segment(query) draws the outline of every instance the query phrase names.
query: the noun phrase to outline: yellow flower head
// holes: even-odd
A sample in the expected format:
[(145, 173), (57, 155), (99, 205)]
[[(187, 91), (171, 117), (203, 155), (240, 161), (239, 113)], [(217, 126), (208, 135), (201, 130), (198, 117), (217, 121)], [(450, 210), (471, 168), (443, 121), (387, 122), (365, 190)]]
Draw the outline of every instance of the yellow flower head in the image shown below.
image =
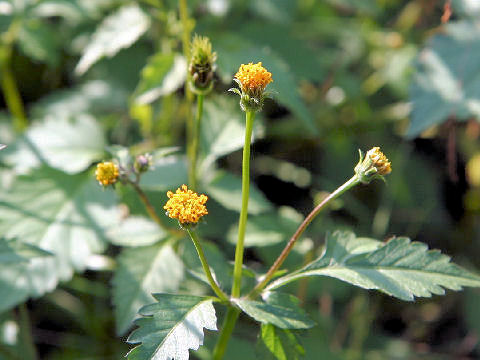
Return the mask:
[(261, 62), (256, 64), (250, 63), (246, 65), (244, 64), (241, 65), (238, 71), (235, 75), (235, 77), (240, 83), (243, 91), (255, 93), (259, 91), (263, 92), (265, 88), (269, 83), (273, 81), (272, 74), (263, 67)]
[(381, 152), (379, 147), (373, 147), (372, 149), (367, 152), (366, 156), (369, 157), (372, 162), (372, 164), (377, 170), (378, 174), (383, 176), (388, 174), (392, 171), (391, 164), (385, 155)]
[(164, 207), (169, 217), (177, 219), (182, 224), (195, 224), (199, 221), (201, 217), (208, 214), (205, 204), (208, 199), (207, 195), (199, 195), (191, 190), (188, 189), (186, 185), (182, 185), (181, 188), (178, 188), (175, 193), (168, 191), (167, 195), (169, 199)]
[(106, 186), (114, 184), (117, 180), (119, 176), (119, 170), (117, 165), (112, 162), (103, 162), (98, 164), (95, 174), (97, 179), (101, 185)]

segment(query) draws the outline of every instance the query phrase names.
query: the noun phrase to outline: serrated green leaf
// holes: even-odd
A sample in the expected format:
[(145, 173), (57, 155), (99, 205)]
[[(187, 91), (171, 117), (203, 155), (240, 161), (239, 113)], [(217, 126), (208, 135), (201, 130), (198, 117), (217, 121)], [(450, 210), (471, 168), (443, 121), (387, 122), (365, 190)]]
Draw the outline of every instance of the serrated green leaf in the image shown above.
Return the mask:
[(480, 287), (480, 277), (450, 262), (450, 257), (442, 254), (437, 250), (428, 250), (427, 245), (417, 242), (411, 242), (408, 238), (398, 237), (384, 243), (372, 239), (358, 238), (351, 232), (343, 232), (337, 231), (327, 237), (326, 246), (323, 255), (298, 271), (278, 279), (269, 285), (266, 289), (274, 289), (294, 280), (309, 276), (327, 276), (334, 277), (366, 289), (377, 289), (389, 295), (405, 300), (410, 301), (416, 297), (429, 297), (433, 294), (444, 295), (445, 289), (459, 290), (464, 286)]
[(137, 39), (147, 31), (150, 25), (149, 17), (136, 5), (126, 5), (117, 10), (116, 12), (106, 17), (96, 30), (90, 42), (86, 47), (80, 60), (76, 67), (75, 71), (77, 75), (81, 75), (87, 71), (91, 66), (104, 56), (112, 57), (119, 51), (124, 48), (130, 47)]
[(283, 329), (306, 329), (315, 325), (315, 322), (309, 318), (303, 310), (298, 306), (298, 299), (291, 295), (274, 292), (268, 292), (265, 297), (265, 302), (242, 299), (236, 300), (236, 303), (245, 313), (263, 324), (272, 324)]
[(184, 57), (178, 54), (165, 54), (160, 52), (149, 58), (147, 63), (141, 73), (141, 79), (135, 91), (135, 101), (139, 104), (148, 104), (156, 100), (160, 97), (171, 93), (178, 89), (184, 82), (186, 78), (187, 66)]
[(305, 353), (304, 349), (299, 343), (294, 333), (286, 329), (281, 329), (269, 324), (261, 324), (261, 333), (257, 345), (257, 358), (264, 360), (298, 360), (302, 358)]
[(46, 63), (52, 66), (56, 66), (58, 64), (60, 57), (60, 50), (57, 35), (52, 27), (51, 28), (48, 22), (43, 22), (34, 20), (21, 22), (23, 23), (18, 34), (18, 44), (23, 53), (34, 60)]
[(113, 244), (121, 246), (144, 246), (151, 245), (158, 241), (167, 237), (168, 233), (156, 223), (146, 217), (138, 216), (130, 216), (125, 219), (116, 227), (111, 229), (108, 233), (108, 237)]
[(466, 21), (460, 21), (448, 24), (442, 32), (435, 35), (431, 40), (428, 46), (420, 52), (417, 61), (417, 70), (415, 74), (410, 93), (410, 99), (412, 103), (411, 123), (407, 135), (413, 137), (432, 126), (444, 122), (451, 116), (458, 120), (465, 121), (472, 117), (480, 118), (480, 50), (480, 22)]
[(10, 264), (24, 262), (28, 262), (31, 258), (50, 256), (53, 254), (41, 249), (33, 245), (19, 241), (18, 239), (10, 239), (0, 238), (0, 264)]
[(100, 160), (104, 153), (105, 139), (101, 128), (94, 118), (84, 114), (71, 119), (56, 117), (48, 118), (31, 126), (24, 135), (5, 151), (1, 155), (5, 162), (14, 167), (17, 173), (25, 173), (44, 164), (71, 174), (77, 173), (86, 169), (96, 160)]
[(215, 310), (212, 304), (212, 299), (208, 298), (186, 295), (154, 294), (155, 299), (159, 302), (144, 307), (139, 311), (144, 318), (136, 319), (135, 324), (140, 327), (132, 332), (127, 341), (132, 344), (143, 343), (130, 351), (127, 356), (129, 360), (144, 360), (148, 359), (157, 360), (173, 359), (178, 360), (189, 360), (189, 349), (196, 350), (203, 342), (203, 328), (217, 331)]
[(59, 281), (66, 281), (70, 279), (74, 271), (81, 271), (85, 268), (90, 256), (103, 251), (106, 245), (106, 230), (118, 223), (120, 213), (116, 208), (113, 192), (102, 190), (91, 173), (72, 176), (49, 168), (37, 169), (31, 176), (18, 176), (10, 190), (0, 192), (0, 234), (9, 238), (16, 238), (55, 254), (51, 257), (33, 258), (30, 262), (6, 266), (0, 264), (0, 312), (6, 310), (32, 296), (36, 297), (54, 289)]
[(138, 311), (142, 306), (152, 303), (154, 300), (151, 294), (158, 292), (174, 292), (178, 291), (180, 283), (183, 279), (184, 269), (182, 262), (177, 256), (170, 245), (166, 244), (157, 244), (157, 245), (133, 248), (124, 250), (118, 259), (118, 266), (113, 279), (113, 300), (115, 307), (115, 315), (117, 334), (122, 335), (129, 327), (135, 318)]
[[(241, 209), (242, 198), (241, 187), (241, 179), (233, 174), (223, 171), (218, 171), (213, 178), (208, 183), (204, 184), (207, 195), (213, 198), (226, 208), (231, 210), (240, 211)], [(248, 207), (248, 212), (251, 214), (257, 214), (268, 211), (272, 209), (272, 205), (254, 184), (250, 184), (250, 195)]]

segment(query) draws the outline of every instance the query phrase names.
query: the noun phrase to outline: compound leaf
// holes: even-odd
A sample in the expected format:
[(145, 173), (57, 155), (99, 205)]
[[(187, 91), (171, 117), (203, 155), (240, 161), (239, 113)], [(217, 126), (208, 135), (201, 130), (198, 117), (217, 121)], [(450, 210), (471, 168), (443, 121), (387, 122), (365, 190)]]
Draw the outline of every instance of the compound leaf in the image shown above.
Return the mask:
[(462, 286), (480, 287), (480, 277), (450, 262), (450, 257), (442, 254), (437, 250), (428, 250), (427, 245), (419, 242), (411, 242), (407, 237), (397, 237), (385, 243), (371, 239), (358, 238), (351, 232), (344, 232), (338, 231), (328, 236), (324, 253), (319, 258), (297, 271), (278, 279), (269, 285), (266, 289), (275, 289), (291, 281), (308, 276), (327, 276), (334, 277), (366, 289), (376, 289), (403, 300), (411, 301), (416, 297), (429, 297), (433, 294), (444, 295), (445, 289), (460, 290)]

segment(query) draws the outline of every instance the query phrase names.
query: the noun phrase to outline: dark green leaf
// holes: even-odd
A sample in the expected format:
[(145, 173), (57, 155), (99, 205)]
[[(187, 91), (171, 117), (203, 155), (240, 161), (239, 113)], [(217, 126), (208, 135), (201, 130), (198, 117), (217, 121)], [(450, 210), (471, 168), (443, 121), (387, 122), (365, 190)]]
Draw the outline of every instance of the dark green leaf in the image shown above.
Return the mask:
[(257, 358), (264, 360), (298, 360), (302, 358), (305, 353), (304, 349), (299, 343), (294, 333), (286, 329), (281, 329), (269, 324), (261, 324), (261, 335), (257, 344)]
[(247, 314), (256, 320), (264, 324), (272, 324), (283, 329), (306, 329), (315, 325), (315, 322), (308, 317), (298, 304), (298, 299), (291, 295), (273, 292), (270, 292), (265, 295), (265, 302), (242, 299), (236, 300), (237, 305)]
[(395, 238), (386, 243), (367, 238), (357, 238), (353, 233), (338, 231), (327, 237), (326, 247), (322, 256), (299, 270), (276, 280), (266, 288), (275, 289), (291, 281), (308, 276), (329, 276), (334, 277), (366, 289), (376, 289), (403, 300), (413, 300), (415, 296), (420, 297), (429, 297), (433, 294), (445, 294), (444, 288), (455, 290), (459, 290), (464, 286), (480, 287), (480, 277), (450, 262), (450, 258), (436, 250), (428, 250), (427, 245), (417, 242), (411, 242), (409, 238), (401, 237)]
[(115, 305), (115, 316), (117, 328), (117, 334), (121, 335), (127, 330), (136, 316), (139, 309), (143, 306), (153, 302), (154, 300), (151, 294), (157, 292), (174, 292), (178, 291), (180, 283), (183, 278), (184, 270), (182, 263), (175, 253), (170, 245), (166, 244), (152, 246), (140, 247), (124, 250), (118, 259), (118, 266), (113, 279), (113, 301)]
[(48, 22), (35, 21), (24, 21), (18, 35), (18, 43), (20, 48), (26, 55), (34, 60), (46, 63), (52, 66), (56, 66), (58, 64), (60, 56), (60, 50), (55, 30), (49, 26)]
[(140, 314), (145, 317), (136, 320), (135, 324), (140, 327), (132, 332), (127, 341), (132, 344), (143, 343), (130, 351), (127, 356), (129, 360), (165, 359), (188, 360), (189, 356), (189, 349), (196, 350), (203, 342), (203, 328), (217, 331), (215, 310), (211, 298), (184, 295), (154, 294), (155, 299), (159, 302), (144, 307), (140, 310)]

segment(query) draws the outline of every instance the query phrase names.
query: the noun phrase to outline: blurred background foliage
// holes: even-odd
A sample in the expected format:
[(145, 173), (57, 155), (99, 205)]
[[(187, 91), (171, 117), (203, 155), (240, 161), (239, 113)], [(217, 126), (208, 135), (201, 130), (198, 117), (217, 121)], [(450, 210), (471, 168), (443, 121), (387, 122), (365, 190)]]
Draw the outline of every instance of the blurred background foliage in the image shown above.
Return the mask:
[[(394, 164), (386, 185), (378, 182), (347, 194), (317, 219), (284, 265), (294, 269), (321, 251), (325, 233), (340, 228), (353, 229), (358, 235), (384, 239), (401, 234), (440, 249), (468, 268), (480, 269), (480, 124), (480, 2), (473, 0), (363, 0), (240, 0), (177, 1), (171, 0), (1, 0), (0, 5), (2, 108), (0, 115), (0, 142), (9, 145), (1, 154), (0, 235), (38, 246), (28, 252), (28, 262), (0, 262), (0, 359), (22, 358), (26, 348), (25, 313), (29, 309), (33, 340), (42, 359), (118, 359), (127, 352), (126, 335), (139, 307), (152, 301), (151, 292), (205, 293), (200, 267), (189, 241), (169, 242), (167, 234), (150, 221), (132, 189), (119, 185), (115, 190), (102, 192), (94, 181), (91, 168), (95, 162), (114, 157), (128, 159), (126, 147), (134, 153), (153, 152), (155, 168), (143, 177), (141, 184), (161, 214), (166, 192), (186, 181), (184, 120), (191, 115), (193, 102), (185, 89), (186, 43), (193, 33), (209, 36), (219, 59), (214, 90), (206, 99), (201, 141), (200, 191), (209, 194), (209, 217), (201, 229), (210, 263), (218, 275), (230, 273), (240, 201), (240, 177), (243, 118), (236, 97), (226, 92), (240, 63), (261, 61), (273, 75), (274, 100), (267, 100), (263, 112), (257, 117), (252, 155), (253, 186), (247, 235), (247, 261), (253, 270), (261, 272), (273, 260), (301, 220), (323, 197), (351, 176), (359, 148), (366, 150), (378, 144)], [(408, 304), (378, 293), (361, 291), (333, 279), (318, 279), (289, 286), (319, 325), (298, 335), (309, 359), (472, 359), (480, 357), (480, 315), (476, 301), (480, 293), (476, 289)], [(228, 349), (227, 359), (251, 359), (263, 350), (255, 347), (258, 331), (253, 323), (243, 318)], [(208, 359), (217, 334), (208, 331), (205, 345), (191, 358)], [(218, 280), (227, 288), (231, 278), (227, 276)]]

